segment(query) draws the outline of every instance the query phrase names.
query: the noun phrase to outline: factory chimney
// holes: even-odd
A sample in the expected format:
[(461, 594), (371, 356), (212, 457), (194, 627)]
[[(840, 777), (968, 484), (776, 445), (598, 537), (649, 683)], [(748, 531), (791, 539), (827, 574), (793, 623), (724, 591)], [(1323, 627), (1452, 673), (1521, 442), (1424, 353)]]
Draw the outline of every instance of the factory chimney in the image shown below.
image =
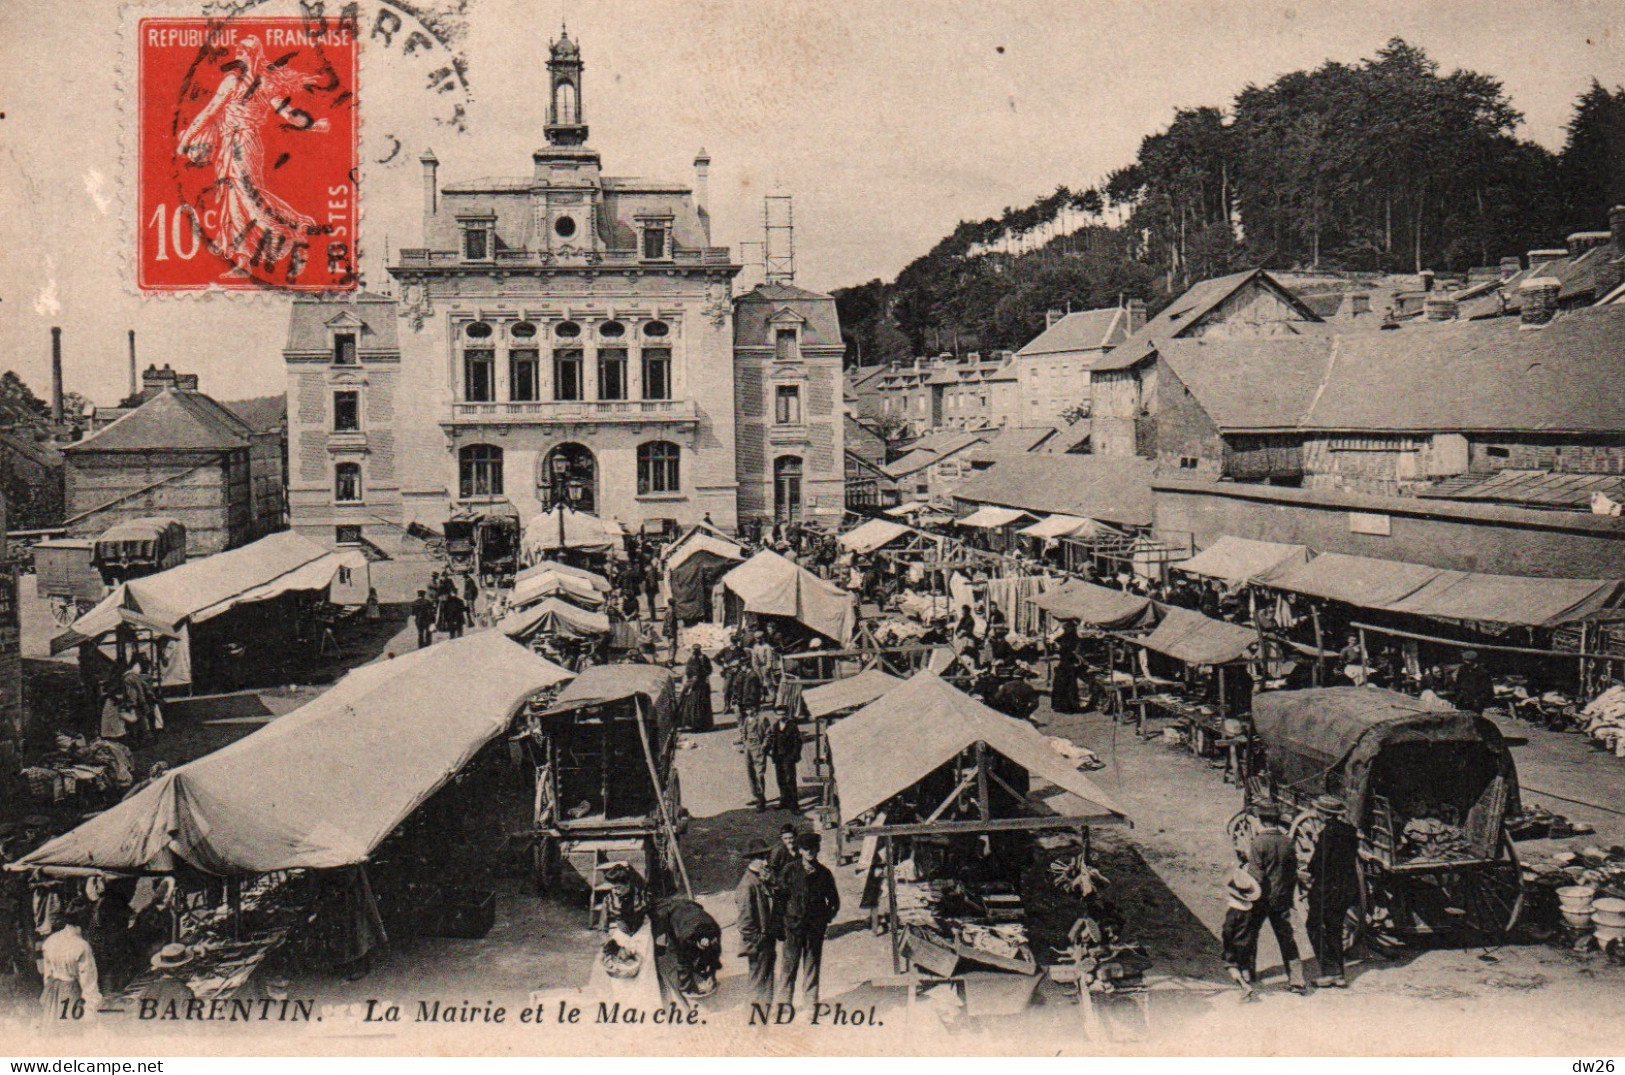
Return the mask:
[(51, 406), (52, 424), (59, 428), (63, 421), (63, 375), (60, 327), (52, 327)]
[(133, 398), (139, 393), (137, 357), (136, 350), (136, 331), (131, 328), (128, 332), (129, 375), (128, 381), (129, 385), (128, 397)]

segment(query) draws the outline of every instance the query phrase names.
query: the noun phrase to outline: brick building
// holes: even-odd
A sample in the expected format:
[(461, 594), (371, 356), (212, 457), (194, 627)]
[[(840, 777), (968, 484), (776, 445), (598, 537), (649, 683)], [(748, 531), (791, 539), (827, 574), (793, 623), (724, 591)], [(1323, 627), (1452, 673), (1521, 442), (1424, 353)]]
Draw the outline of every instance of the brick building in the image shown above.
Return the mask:
[(217, 401), (198, 391), (165, 387), (106, 427), (62, 449), (65, 460), (66, 527), (71, 537), (94, 537), (116, 523), (155, 514), (175, 518), (188, 528), (188, 553), (199, 556), (235, 548), (282, 528), (284, 520), (281, 433), (255, 431)]

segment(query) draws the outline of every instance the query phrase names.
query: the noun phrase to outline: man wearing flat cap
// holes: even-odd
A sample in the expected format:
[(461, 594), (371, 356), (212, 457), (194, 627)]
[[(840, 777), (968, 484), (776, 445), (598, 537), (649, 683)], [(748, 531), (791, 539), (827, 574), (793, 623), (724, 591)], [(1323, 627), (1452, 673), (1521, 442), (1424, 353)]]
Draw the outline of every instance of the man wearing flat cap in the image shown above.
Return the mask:
[(765, 839), (754, 838), (742, 849), (747, 865), (734, 894), (742, 954), (748, 962), (750, 987), (753, 1001), (766, 1005), (772, 1003), (777, 944), (781, 933), (769, 865), (771, 848)]
[(1310, 884), (1307, 911), (1307, 934), (1320, 971), (1314, 984), (1321, 988), (1346, 988), (1343, 923), (1349, 910), (1358, 903), (1358, 833), (1349, 822), (1346, 804), (1335, 796), (1321, 795), (1312, 805), (1324, 822), (1309, 863)]

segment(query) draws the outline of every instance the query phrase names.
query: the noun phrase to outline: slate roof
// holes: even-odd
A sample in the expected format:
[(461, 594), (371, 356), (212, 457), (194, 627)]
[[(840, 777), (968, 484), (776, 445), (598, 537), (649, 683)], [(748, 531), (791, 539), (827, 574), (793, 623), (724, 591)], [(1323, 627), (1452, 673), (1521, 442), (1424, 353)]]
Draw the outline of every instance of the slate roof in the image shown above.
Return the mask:
[(986, 453), (994, 465), (960, 484), (951, 494), (955, 500), (1017, 508), (1028, 512), (1069, 514), (1127, 526), (1150, 526), (1153, 520), (1151, 483), (1156, 461), (1135, 457), (1109, 457), (1085, 455), (1010, 453)]
[(372, 292), (359, 292), (351, 299), (343, 301), (312, 297), (297, 297), (291, 306), (289, 336), (285, 348), (289, 352), (328, 352), (332, 346), (328, 322), (345, 311), (362, 322), (363, 327), (357, 334), (357, 352), (361, 358), (380, 353), (399, 354), (397, 304), (395, 299)]
[(1125, 341), (1094, 362), (1092, 370), (1127, 369), (1150, 355), (1158, 341), (1181, 336), (1244, 286), (1256, 280), (1298, 309), (1308, 323), (1321, 323), (1321, 317), (1297, 295), (1261, 269), (1252, 269), (1198, 282), (1177, 298)]
[(253, 431), (217, 402), (198, 392), (166, 389), (101, 430), (62, 449), (67, 453), (90, 452), (139, 452), (189, 450), (227, 450), (246, 446)]
[(1124, 308), (1113, 307), (1067, 314), (1015, 353), (1018, 358), (1093, 350), (1108, 348), (1126, 338), (1127, 312)]
[(1625, 432), (1625, 365), (1625, 306), (1599, 306), (1568, 311), (1540, 329), (1525, 327), (1515, 317), (1469, 322), (1412, 323), (1392, 331), (1293, 338), (1169, 340), (1158, 345), (1162, 357), (1218, 426), (1227, 431), (1282, 429), (1403, 432), (1495, 431), (1609, 433)]
[(742, 346), (771, 346), (773, 342), (770, 319), (782, 310), (788, 309), (803, 319), (801, 341), (804, 347), (844, 347), (834, 300), (831, 296), (786, 284), (765, 283), (735, 299), (735, 344)]

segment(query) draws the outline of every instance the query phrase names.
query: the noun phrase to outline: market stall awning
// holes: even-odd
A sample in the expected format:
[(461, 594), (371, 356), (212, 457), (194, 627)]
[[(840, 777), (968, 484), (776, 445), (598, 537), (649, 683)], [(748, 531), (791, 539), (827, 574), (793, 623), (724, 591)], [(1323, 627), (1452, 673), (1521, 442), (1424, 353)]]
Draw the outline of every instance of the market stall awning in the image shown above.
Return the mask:
[(1541, 627), (1553, 627), (1587, 618), (1620, 605), (1625, 585), (1619, 582), (1594, 579), (1561, 579), (1440, 571), (1437, 577), (1406, 597), (1387, 606), (1389, 611), (1443, 619)]
[(1215, 620), (1193, 611), (1175, 606), (1158, 605), (1162, 617), (1151, 634), (1134, 640), (1137, 644), (1190, 665), (1220, 665), (1246, 657), (1256, 646), (1259, 634), (1253, 629), (1225, 621)]
[(528, 579), (549, 573), (567, 576), (587, 582), (598, 592), (608, 593), (612, 587), (607, 578), (600, 574), (581, 568), (551, 560), (542, 560), (519, 572), (514, 577), (515, 586)]
[(590, 551), (603, 551), (613, 549), (624, 532), (619, 525), (586, 513), (577, 512), (561, 505), (531, 518), (523, 527), (522, 550), (527, 563), (534, 562), (544, 557), (546, 553), (560, 548)]
[(1286, 563), (1261, 574), (1254, 581), (1278, 590), (1333, 600), (1364, 608), (1383, 609), (1413, 593), (1439, 576), (1439, 569), (1426, 566), (1338, 553), (1324, 553), (1305, 563)]
[(524, 641), (539, 635), (572, 639), (594, 638), (609, 633), (611, 628), (608, 616), (601, 612), (589, 611), (560, 598), (548, 597), (529, 607), (506, 614), (496, 627), (509, 637)]
[(1148, 620), (1152, 604), (1149, 598), (1071, 578), (1055, 589), (1047, 591), (1032, 599), (1032, 603), (1056, 618), (1075, 620), (1090, 626), (1106, 629), (1118, 629), (1145, 624)]
[(1625, 604), (1625, 583), (1616, 580), (1540, 578), (1455, 571), (1402, 562), (1328, 553), (1302, 564), (1287, 564), (1260, 575), (1255, 581), (1273, 588), (1339, 601), (1362, 608), (1440, 619), (1542, 627), (1550, 627), (1580, 620)]
[(571, 575), (549, 571), (532, 575), (516, 583), (508, 597), (510, 609), (522, 609), (539, 601), (561, 595), (572, 601), (595, 609), (603, 606), (606, 598), (590, 581)]
[(270, 535), (246, 546), (189, 562), (168, 570), (124, 583), (53, 642), (53, 651), (58, 652), (111, 631), (122, 622), (134, 623), (176, 637), (187, 623), (208, 620), (242, 604), (266, 600), (287, 592), (326, 589), (342, 567), (353, 567), (358, 553), (333, 553), (292, 531)]
[(482, 746), (507, 730), (512, 716), (531, 694), (570, 678), (571, 674), (494, 631), (486, 631), (358, 668), (317, 699), (227, 747), (171, 771), (137, 794), (27, 855), (10, 868), (71, 867), (168, 873), (181, 861), (218, 875), (247, 875), (292, 868), (329, 868), (361, 863), (402, 820), (458, 772)]
[(837, 538), (839, 544), (848, 549), (860, 554), (872, 552), (899, 538), (909, 535), (912, 531), (909, 527), (889, 520), (871, 519)]
[(985, 529), (995, 529), (1009, 526), (1023, 519), (1034, 518), (1030, 513), (1018, 509), (994, 506), (983, 506), (967, 516), (956, 520), (957, 525)]
[(673, 674), (661, 666), (643, 664), (595, 665), (585, 670), (558, 694), (549, 713), (554, 713), (590, 705), (605, 704), (642, 695), (656, 701), (673, 688)]
[(1019, 531), (1022, 535), (1045, 540), (1063, 537), (1088, 536), (1096, 532), (1096, 524), (1087, 518), (1062, 514), (1052, 514)]
[(843, 644), (850, 641), (855, 622), (854, 598), (851, 594), (821, 579), (771, 550), (763, 550), (720, 578), (720, 585), (737, 596), (746, 612), (793, 618), (820, 634)]
[(718, 558), (743, 562), (747, 554), (743, 545), (713, 527), (707, 527), (702, 523), (692, 527), (665, 549), (662, 558), (665, 570), (669, 572), (697, 553), (706, 552)]
[(1083, 800), (1082, 817), (1125, 817), (1125, 813), (1102, 790), (1053, 750), (1036, 728), (988, 708), (929, 672), (921, 672), (850, 716), (832, 725), (827, 733), (843, 821), (850, 821), (907, 789), (979, 742), (1012, 762)]
[(1254, 577), (1283, 566), (1307, 563), (1310, 556), (1305, 546), (1246, 539), (1225, 535), (1192, 558), (1172, 565), (1175, 569), (1189, 573), (1222, 580), (1232, 587), (1243, 586)]
[(901, 685), (905, 681), (872, 667), (856, 675), (804, 690), (801, 697), (809, 715), (815, 719), (846, 710), (864, 706)]

